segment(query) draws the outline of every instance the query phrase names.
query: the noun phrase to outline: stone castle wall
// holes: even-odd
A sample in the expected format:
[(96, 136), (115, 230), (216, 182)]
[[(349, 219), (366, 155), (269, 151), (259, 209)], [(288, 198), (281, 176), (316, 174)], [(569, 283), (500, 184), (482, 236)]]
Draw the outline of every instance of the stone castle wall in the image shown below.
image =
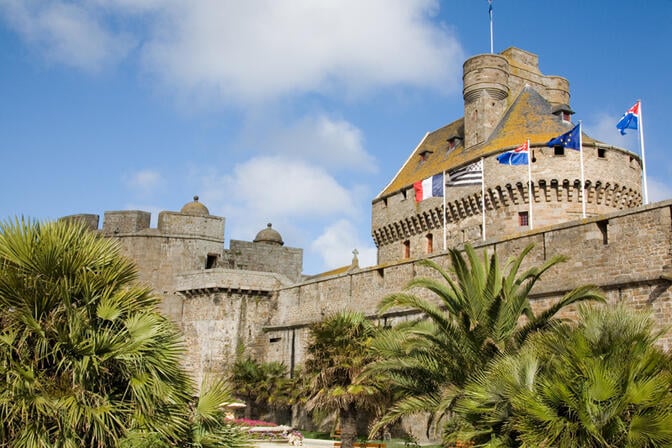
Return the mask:
[(270, 244), (250, 242), (237, 240), (230, 240), (230, 249), (224, 253), (224, 265), (236, 269), (279, 273), (298, 283), (302, 279), (303, 259), (303, 250), (298, 248), (294, 248)]
[[(479, 251), (496, 252), (501, 262), (517, 254), (530, 243), (535, 245), (521, 269), (542, 263), (554, 255), (566, 255), (570, 260), (555, 267), (544, 275), (533, 291), (533, 302), (536, 309), (542, 309), (573, 288), (585, 284), (596, 284), (604, 289), (610, 303), (624, 303), (634, 308), (651, 310), (661, 329), (668, 325), (672, 316), (672, 295), (670, 289), (672, 269), (672, 200), (633, 210), (622, 211), (528, 232), (517, 236), (501, 238), (475, 245)], [(371, 316), (376, 316), (376, 307), (385, 295), (402, 290), (407, 282), (416, 276), (430, 274), (413, 259), (389, 265), (363, 269), (357, 272), (279, 289), (274, 313), (265, 328), (266, 348), (266, 359), (284, 362), (288, 365), (301, 365), (307, 325), (335, 312), (346, 309), (359, 310)], [(449, 268), (449, 257), (444, 253), (429, 256), (445, 268)], [(398, 312), (376, 317), (382, 321), (404, 318), (403, 309)], [(672, 337), (668, 335), (662, 341), (666, 348), (672, 344)]]
[[(449, 269), (447, 253), (441, 251), (408, 259), (298, 283), (283, 274), (216, 267), (206, 269), (203, 257), (212, 250), (222, 250), (222, 237), (218, 240), (209, 232), (200, 239), (186, 233), (163, 234), (157, 229), (144, 229), (126, 234), (103, 231), (105, 235), (119, 240), (127, 253), (137, 261), (143, 280), (152, 281), (155, 291), (163, 297), (163, 311), (182, 328), (188, 348), (186, 365), (197, 380), (209, 374), (223, 373), (241, 351), (262, 360), (283, 362), (294, 371), (304, 362), (309, 326), (331, 314), (346, 309), (362, 311), (385, 325), (414, 317), (407, 311), (401, 309), (377, 317), (376, 308), (385, 295), (402, 290), (410, 279), (432, 273), (417, 263), (417, 259), (427, 255), (444, 267)], [(672, 200), (660, 203), (527, 231), (513, 236), (492, 237), (487, 242), (477, 241), (477, 249), (497, 253), (501, 263), (530, 244), (535, 244), (523, 267), (537, 265), (557, 254), (568, 255), (569, 260), (546, 273), (532, 293), (535, 309), (542, 309), (572, 288), (583, 284), (594, 283), (604, 289), (610, 303), (624, 303), (634, 308), (651, 310), (661, 329), (669, 324), (672, 314), (672, 295), (669, 287), (672, 280)], [(223, 219), (202, 216), (196, 224), (213, 231), (218, 225), (223, 235)], [(77, 219), (93, 223), (92, 215), (76, 215)], [(661, 341), (665, 347), (671, 346), (672, 338), (668, 336)], [(132, 219), (139, 223), (141, 215), (132, 213)], [(176, 230), (177, 219), (170, 227)]]
[[(412, 185), (405, 190), (376, 201), (372, 205), (373, 238), (378, 248), (379, 263), (383, 264), (393, 262), (405, 257), (404, 243), (410, 246), (409, 257), (419, 257), (443, 248), (443, 198), (431, 198), (419, 203), (415, 202)], [(554, 149), (532, 143), (533, 223), (535, 228), (582, 218), (582, 207), (580, 173), (580, 152), (566, 148), (564, 155), (554, 155)], [(616, 147), (584, 145), (584, 172), (587, 188), (587, 216), (595, 216), (641, 205), (640, 181), (641, 169), (639, 159), (633, 154)], [(484, 159), (484, 177), (486, 196), (486, 238), (502, 238), (530, 228), (519, 224), (519, 213), (529, 211), (527, 166), (511, 166), (499, 164), (495, 154)], [(446, 187), (446, 218), (447, 248), (469, 242), (474, 243), (482, 239), (481, 186)], [(427, 238), (430, 234), (433, 244), (430, 251)]]
[(123, 253), (134, 261), (138, 267), (140, 281), (151, 286), (156, 292), (162, 296), (161, 311), (171, 319), (179, 321), (182, 310), (182, 299), (175, 295), (177, 274), (205, 268), (208, 257), (221, 257), (224, 241), (224, 218), (213, 216), (196, 216), (164, 211), (160, 213), (156, 228), (150, 228), (151, 213), (142, 211), (109, 211), (104, 214), (103, 227), (99, 229), (99, 215), (74, 215), (62, 218), (84, 221), (91, 230), (96, 230), (106, 237), (114, 239), (120, 243)]

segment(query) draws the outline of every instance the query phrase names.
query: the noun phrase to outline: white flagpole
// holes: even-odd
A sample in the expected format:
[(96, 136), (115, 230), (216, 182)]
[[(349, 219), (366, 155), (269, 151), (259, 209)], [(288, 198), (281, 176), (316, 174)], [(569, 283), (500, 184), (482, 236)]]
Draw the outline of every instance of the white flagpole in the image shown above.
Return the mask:
[(534, 229), (533, 212), (533, 207), (532, 205), (534, 198), (532, 189), (531, 170), (532, 157), (530, 145), (530, 141), (528, 138), (527, 142), (528, 162), (528, 190), (529, 212), (529, 223), (530, 229)]
[(444, 253), (447, 249), (447, 241), (446, 228), (447, 224), (446, 209), (446, 177), (445, 175), (446, 171), (444, 170), (442, 174), (443, 176), (443, 214), (442, 212), (443, 218), (443, 247)]
[(492, 4), (493, 0), (488, 0), (489, 6), (490, 31), (490, 53), (492, 54), (494, 53), (494, 49), (493, 28), (493, 9)]
[(645, 154), (644, 140), (643, 133), (643, 120), (642, 107), (641, 100), (638, 100), (639, 106), (639, 121), (638, 125), (640, 141), (640, 145), (642, 158), (642, 166), (643, 188), (643, 192), (644, 204), (647, 205), (648, 203), (648, 192), (646, 171)]
[(584, 162), (582, 142), (582, 121), (579, 121), (579, 144), (581, 172), (581, 183), (582, 205), (582, 217), (586, 219), (586, 192), (585, 187), (584, 166)]
[(484, 159), (482, 156), (481, 161), (481, 174), (482, 180), (481, 178), (482, 208), (482, 238), (485, 242), (486, 238), (486, 228), (485, 205), (485, 188), (484, 184), (485, 172), (485, 166)]

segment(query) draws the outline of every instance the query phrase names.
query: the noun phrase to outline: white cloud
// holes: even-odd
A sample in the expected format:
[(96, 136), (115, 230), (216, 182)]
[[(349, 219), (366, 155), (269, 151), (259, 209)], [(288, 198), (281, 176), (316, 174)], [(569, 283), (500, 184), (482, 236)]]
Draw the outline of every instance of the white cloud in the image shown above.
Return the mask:
[(257, 157), (235, 166), (232, 173), (221, 178), (218, 186), (227, 201), (244, 206), (247, 210), (261, 210), (271, 216), (291, 216), (296, 218), (322, 216), (353, 212), (354, 207), (350, 193), (323, 169), (299, 160), (290, 159), (279, 157)]
[(160, 173), (157, 171), (149, 169), (145, 169), (123, 176), (122, 179), (127, 188), (134, 190), (135, 194), (142, 196), (147, 196), (153, 193), (163, 183), (163, 179)]
[(101, 23), (92, 9), (86, 5), (69, 2), (59, 2), (6, 0), (0, 8), (8, 23), (25, 39), (40, 50), (47, 59), (90, 72), (95, 72), (124, 58), (135, 44), (134, 39), (127, 33), (116, 33), (109, 30)]
[(376, 264), (376, 249), (371, 242), (366, 242), (361, 241), (353, 224), (347, 220), (341, 219), (330, 225), (323, 232), (311, 245), (311, 250), (315, 251), (320, 254), (326, 269), (331, 269), (351, 264), (353, 257), (353, 250), (357, 248), (360, 267), (371, 266)]
[[(291, 125), (280, 129), (269, 129), (269, 125), (263, 126), (266, 131), (262, 134), (256, 132), (248, 138), (255, 140), (252, 144), (259, 147), (261, 151), (279, 154), (283, 154), (329, 168), (331, 170), (344, 168), (366, 172), (377, 172), (377, 161), (364, 149), (362, 131), (346, 120), (331, 118), (321, 113), (315, 116), (307, 116)], [(255, 125), (255, 131), (259, 131)]]
[(305, 93), (335, 94), (356, 95), (368, 90), (400, 85), (410, 85), (447, 91), (459, 89), (463, 52), (457, 39), (447, 27), (432, 21), (438, 10), (439, 0), (294, 0), (286, 3), (273, 0), (240, 1), (236, 0), (151, 0), (140, 2), (132, 0), (4, 0), (0, 5), (0, 12), (17, 32), (52, 60), (89, 71), (95, 71), (124, 58), (142, 41), (142, 58), (146, 68), (169, 87), (188, 97), (217, 98), (242, 105)]
[(193, 91), (216, 91), (223, 98), (245, 103), (283, 96), (291, 93), (328, 92), (337, 85), (344, 85), (346, 91), (357, 92), (367, 88), (403, 84), (432, 87), (444, 90), (458, 88), (463, 54), (458, 41), (445, 29), (430, 21), (438, 6), (437, 0), (337, 0), (327, 1), (299, 0), (288, 2), (269, 0), (242, 2), (235, 0), (204, 0), (169, 4), (164, 20), (155, 22), (154, 35), (144, 48), (149, 69), (164, 79), (168, 84)]

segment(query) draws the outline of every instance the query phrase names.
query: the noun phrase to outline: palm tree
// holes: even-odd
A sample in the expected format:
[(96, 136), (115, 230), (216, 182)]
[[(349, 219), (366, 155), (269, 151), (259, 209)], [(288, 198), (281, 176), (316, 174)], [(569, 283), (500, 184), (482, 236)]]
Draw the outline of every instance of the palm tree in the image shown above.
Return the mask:
[(233, 365), (231, 377), (231, 382), (237, 396), (246, 402), (245, 419), (258, 418), (262, 410), (275, 410), (285, 407), (289, 407), (291, 403), (292, 382), (288, 375), (288, 368), (281, 362), (261, 362), (248, 357), (237, 360)]
[[(559, 321), (555, 316), (561, 309), (578, 302), (589, 300), (603, 301), (603, 295), (593, 286), (584, 286), (574, 289), (543, 312), (534, 313), (529, 298), (530, 292), (540, 277), (552, 267), (565, 260), (560, 256), (552, 257), (540, 266), (521, 271), (521, 265), (533, 246), (528, 246), (516, 257), (509, 260), (503, 270), (500, 266), (496, 255), (479, 257), (471, 246), (465, 245), (464, 255), (457, 249), (450, 249), (451, 268), (448, 272), (430, 259), (423, 260), (418, 263), (437, 275), (433, 278), (417, 277), (409, 282), (405, 291), (386, 296), (378, 307), (381, 313), (397, 307), (418, 312), (422, 317), (415, 321), (404, 323), (381, 335), (371, 346), (380, 361), (368, 368), (368, 374), (385, 376), (395, 391), (395, 404), (376, 422), (373, 432), (407, 415), (425, 413), (430, 414), (429, 426), (448, 412), (464, 386), (473, 375), (483, 370), (495, 356), (518, 351), (532, 333), (555, 326)], [(432, 298), (415, 294), (412, 289), (431, 291)]]
[(229, 385), (220, 379), (212, 383), (204, 382), (196, 404), (189, 417), (191, 438), (188, 447), (199, 448), (216, 448), (220, 447), (233, 448), (245, 448), (251, 446), (248, 434), (238, 426), (225, 421), (225, 406), (232, 403), (234, 399)]
[(234, 401), (230, 386), (222, 380), (211, 382), (204, 380), (199, 396), (190, 405), (188, 415), (188, 430), (184, 438), (177, 444), (170, 445), (157, 433), (145, 428), (134, 428), (120, 444), (120, 448), (168, 448), (172, 445), (187, 448), (251, 448), (249, 433), (244, 428), (226, 420), (226, 406)]
[(661, 333), (652, 331), (652, 319), (622, 307), (613, 308), (581, 308), (577, 326), (564, 325), (534, 337), (521, 353), (500, 358), (485, 372), (466, 387), (464, 394), (454, 409), (467, 423), (456, 437), (473, 440), (479, 446), (552, 447), (655, 447), (672, 445), (672, 366), (667, 355), (654, 345)]
[(92, 447), (117, 446), (129, 427), (142, 426), (159, 434), (163, 440), (175, 442), (184, 439), (189, 427), (186, 410), (193, 388), (180, 363), (184, 351), (180, 334), (174, 326), (156, 311), (157, 300), (148, 288), (137, 285), (137, 273), (133, 264), (121, 255), (117, 244), (70, 222), (35, 223), (17, 219), (0, 225), (0, 343), (0, 446), (25, 447)]
[(368, 352), (369, 345), (376, 333), (377, 327), (361, 313), (357, 312), (344, 311), (324, 319), (311, 327), (304, 373), (311, 378), (308, 388), (308, 400), (306, 404), (307, 409), (333, 412), (337, 412), (340, 423), (342, 448), (352, 448), (357, 436), (357, 421), (360, 410), (373, 410), (380, 401), (379, 389), (374, 384), (361, 382), (357, 379), (364, 367), (375, 360)]

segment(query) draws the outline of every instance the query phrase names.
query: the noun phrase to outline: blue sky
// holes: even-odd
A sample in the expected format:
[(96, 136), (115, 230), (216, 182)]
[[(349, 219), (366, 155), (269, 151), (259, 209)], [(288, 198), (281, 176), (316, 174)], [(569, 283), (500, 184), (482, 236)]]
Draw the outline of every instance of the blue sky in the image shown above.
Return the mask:
[[(462, 64), (467, 57), (491, 51), (487, 0), (439, 1), (421, 0), (0, 0), (0, 220), (21, 216), (44, 220), (77, 213), (102, 214), (110, 210), (138, 209), (152, 212), (154, 223), (159, 210), (177, 211), (197, 193), (213, 215), (226, 216), (226, 239), (251, 240), (269, 221), (282, 234), (287, 246), (304, 248), (304, 272), (312, 274), (350, 263), (353, 248), (358, 248), (361, 265), (375, 264), (375, 248), (370, 236), (370, 205), (425, 134), (463, 116), (461, 88)], [(574, 120), (582, 120), (585, 133), (609, 143), (638, 152), (636, 133), (622, 138), (614, 127), (619, 118), (638, 99), (642, 98), (650, 200), (672, 198), (672, 164), (666, 142), (672, 97), (669, 74), (672, 68), (672, 1), (494, 0), (494, 52), (514, 46), (539, 54), (541, 72), (569, 79)]]

